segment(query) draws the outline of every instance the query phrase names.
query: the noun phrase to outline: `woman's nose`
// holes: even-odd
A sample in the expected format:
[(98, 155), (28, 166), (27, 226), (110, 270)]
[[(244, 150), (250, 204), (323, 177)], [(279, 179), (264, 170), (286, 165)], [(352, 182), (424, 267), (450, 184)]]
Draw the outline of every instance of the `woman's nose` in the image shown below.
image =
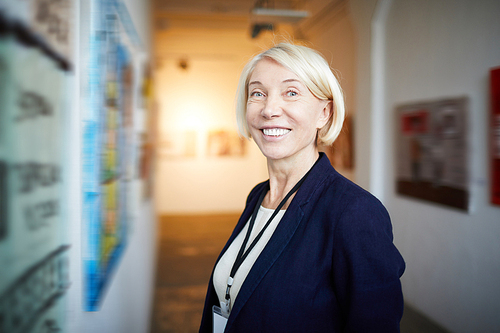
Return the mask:
[(264, 105), (261, 111), (261, 115), (266, 118), (270, 119), (271, 118), (280, 116), (282, 112), (282, 103), (281, 99), (277, 96), (269, 95), (266, 100)]

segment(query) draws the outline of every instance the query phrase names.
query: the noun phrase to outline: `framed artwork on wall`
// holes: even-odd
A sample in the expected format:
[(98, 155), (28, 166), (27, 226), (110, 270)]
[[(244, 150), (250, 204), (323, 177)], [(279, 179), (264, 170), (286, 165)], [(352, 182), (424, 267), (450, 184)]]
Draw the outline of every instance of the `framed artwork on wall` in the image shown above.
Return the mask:
[(245, 155), (246, 151), (246, 141), (239, 136), (237, 132), (233, 130), (234, 131), (223, 129), (215, 129), (208, 132), (207, 147), (207, 155), (211, 157), (226, 157), (237, 156), (241, 157)]
[(396, 173), (395, 186), (398, 194), (459, 209), (465, 211), (469, 209), (468, 133), (467, 128), (468, 97), (458, 97), (438, 100), (404, 104), (396, 107), (396, 157)]
[(344, 121), (342, 129), (339, 135), (333, 144), (329, 146), (320, 145), (319, 149), (326, 153), (332, 165), (338, 171), (351, 170), (351, 172), (354, 168), (354, 121), (352, 116), (347, 116)]
[(85, 282), (85, 311), (97, 311), (102, 303), (105, 292), (109, 286), (126, 246), (132, 218), (136, 212), (133, 198), (134, 178), (138, 177), (138, 143), (136, 130), (137, 114), (137, 69), (137, 58), (141, 49), (126, 7), (121, 1), (91, 0), (90, 5), (92, 18), (88, 24), (90, 37), (84, 58), (88, 69), (87, 75), (83, 77), (85, 111), (83, 117), (83, 165), (82, 169), (84, 242), (83, 255)]
[(500, 67), (491, 69), (490, 74), (491, 113), (490, 130), (490, 138), (491, 180), (491, 203), (500, 206)]

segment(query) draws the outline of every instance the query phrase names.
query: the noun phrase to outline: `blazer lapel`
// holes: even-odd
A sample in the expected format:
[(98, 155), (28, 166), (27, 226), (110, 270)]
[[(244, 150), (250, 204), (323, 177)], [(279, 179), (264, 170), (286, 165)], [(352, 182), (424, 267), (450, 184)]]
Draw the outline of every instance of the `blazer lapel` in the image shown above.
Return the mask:
[(245, 280), (239, 292), (236, 300), (233, 305), (226, 329), (229, 330), (232, 323), (236, 318), (240, 311), (274, 263), (278, 259), (282, 252), (290, 241), (301, 221), (304, 214), (298, 205), (292, 209), (287, 211), (283, 217), (273, 235), (253, 266)]

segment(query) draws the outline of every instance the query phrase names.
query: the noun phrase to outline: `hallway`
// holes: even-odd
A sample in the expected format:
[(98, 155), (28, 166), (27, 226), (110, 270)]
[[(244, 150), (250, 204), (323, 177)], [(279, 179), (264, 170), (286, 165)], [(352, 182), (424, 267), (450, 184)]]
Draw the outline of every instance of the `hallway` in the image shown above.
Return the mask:
[(179, 333), (198, 332), (209, 277), (215, 261), (238, 218), (238, 215), (216, 215), (202, 216), (194, 215), (192, 216), (170, 216), (158, 219), (160, 237), (158, 247), (158, 259), (151, 332), (156, 333)]
[[(238, 218), (238, 214), (227, 214), (223, 215), (211, 215), (171, 216), (158, 218), (160, 237), (159, 241), (157, 271), (151, 329), (151, 333), (189, 333), (198, 332), (208, 280), (215, 261)], [(447, 331), (441, 328), (414, 310), (407, 307), (401, 324), (401, 333), (446, 333)]]

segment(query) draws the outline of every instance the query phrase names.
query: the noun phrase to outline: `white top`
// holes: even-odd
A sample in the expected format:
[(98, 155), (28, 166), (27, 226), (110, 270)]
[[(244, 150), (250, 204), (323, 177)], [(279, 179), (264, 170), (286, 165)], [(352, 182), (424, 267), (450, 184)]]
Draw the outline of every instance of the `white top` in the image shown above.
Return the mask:
[[(228, 248), (215, 267), (213, 278), (214, 287), (221, 305), (225, 302), (225, 297), (227, 282), (229, 275), (245, 237), (249, 224), (250, 219)], [(235, 274), (233, 284), (230, 290), (231, 302), (231, 308), (237, 297), (238, 293), (250, 270), (273, 234), (276, 228), (286, 211), (287, 210), (280, 210), (263, 234), (261, 238), (243, 262)], [(274, 210), (260, 206), (253, 229), (246, 247), (247, 249), (272, 215)]]

